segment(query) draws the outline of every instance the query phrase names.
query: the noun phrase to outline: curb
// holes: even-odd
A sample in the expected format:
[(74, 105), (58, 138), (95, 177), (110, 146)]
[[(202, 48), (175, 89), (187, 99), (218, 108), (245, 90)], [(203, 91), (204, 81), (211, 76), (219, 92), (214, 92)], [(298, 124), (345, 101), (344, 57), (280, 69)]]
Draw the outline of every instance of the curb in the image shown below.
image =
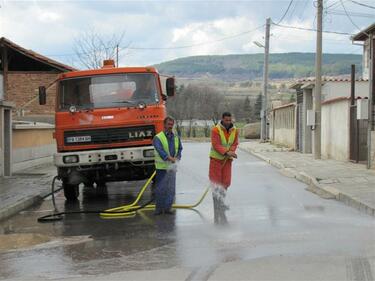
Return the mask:
[(245, 152), (249, 153), (258, 158), (281, 170), (282, 174), (288, 177), (293, 178), (308, 185), (307, 190), (311, 192), (316, 193), (321, 197), (328, 199), (335, 199), (345, 204), (358, 210), (363, 213), (373, 216), (375, 216), (375, 208), (370, 206), (347, 194), (331, 186), (327, 186), (319, 183), (316, 178), (304, 172), (300, 172), (293, 168), (287, 167), (283, 164), (279, 162), (265, 156), (258, 152), (257, 152), (250, 148), (239, 147), (239, 149)]
[(26, 197), (17, 201), (16, 202), (5, 207), (0, 209), (0, 221), (2, 221), (18, 213), (23, 210), (28, 208), (40, 202), (51, 193), (48, 189), (35, 195)]

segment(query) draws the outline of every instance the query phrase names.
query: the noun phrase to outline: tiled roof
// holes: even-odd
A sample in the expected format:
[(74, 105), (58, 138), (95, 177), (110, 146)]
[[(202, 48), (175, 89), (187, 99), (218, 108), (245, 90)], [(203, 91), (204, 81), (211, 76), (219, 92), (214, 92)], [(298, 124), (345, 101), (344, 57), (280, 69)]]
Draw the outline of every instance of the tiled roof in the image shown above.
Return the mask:
[[(351, 81), (350, 77), (322, 77), (322, 82), (349, 82)], [(307, 77), (309, 78), (305, 78), (297, 79), (296, 81), (297, 83), (308, 82), (315, 82), (315, 77)], [(361, 82), (365, 82), (369, 80), (367, 79), (359, 78), (354, 81)]]
[(272, 108), (272, 111), (277, 110), (284, 108), (290, 107), (292, 106), (296, 106), (296, 103), (294, 102), (292, 103), (290, 103), (282, 105)]
[(51, 66), (62, 71), (73, 71), (77, 70), (77, 69), (54, 60), (44, 56), (31, 50), (28, 50), (24, 48), (4, 37), (0, 37), (0, 45), (5, 45), (10, 48), (14, 49), (23, 54), (31, 58)]
[(373, 24), (369, 26), (355, 35), (350, 38), (354, 41), (364, 41), (368, 38), (368, 34), (371, 33), (375, 33), (375, 23), (373, 23)]
[[(308, 78), (303, 78), (297, 79), (292, 83), (290, 84), (289, 88), (292, 89), (304, 88), (308, 87), (312, 87), (315, 82), (315, 77), (306, 77)], [(329, 82), (349, 82), (351, 81), (350, 77), (322, 77), (322, 83)], [(368, 79), (359, 78), (354, 81), (358, 82), (368, 82)]]

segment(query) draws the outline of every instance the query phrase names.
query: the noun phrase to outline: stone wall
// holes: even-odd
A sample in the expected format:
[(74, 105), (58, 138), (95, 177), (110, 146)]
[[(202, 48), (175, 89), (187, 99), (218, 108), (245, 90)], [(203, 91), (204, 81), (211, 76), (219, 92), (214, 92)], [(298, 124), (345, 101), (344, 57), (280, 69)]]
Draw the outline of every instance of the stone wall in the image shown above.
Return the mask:
[(260, 122), (258, 122), (254, 123), (246, 124), (242, 129), (243, 135), (245, 138), (246, 139), (259, 139), (260, 137), (260, 129), (261, 125)]

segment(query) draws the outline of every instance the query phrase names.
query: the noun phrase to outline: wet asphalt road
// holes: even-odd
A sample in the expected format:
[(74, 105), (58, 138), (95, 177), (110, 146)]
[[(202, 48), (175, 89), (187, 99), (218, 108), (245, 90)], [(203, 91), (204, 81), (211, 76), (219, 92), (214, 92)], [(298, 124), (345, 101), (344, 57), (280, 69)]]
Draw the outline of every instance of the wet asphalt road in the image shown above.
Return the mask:
[[(175, 268), (185, 268), (190, 271), (187, 280), (230, 279), (243, 279), (239, 274), (249, 271), (248, 279), (270, 279), (259, 273), (264, 265), (270, 266), (268, 272), (284, 272), (285, 268), (292, 268), (287, 275), (274, 276), (275, 280), (282, 279), (301, 280), (292, 267), (301, 263), (313, 273), (309, 275), (302, 275), (302, 279), (311, 280), (322, 278), (328, 280), (360, 280), (373, 280), (375, 255), (375, 223), (374, 219), (336, 201), (323, 199), (305, 190), (305, 185), (280, 174), (278, 170), (244, 152), (239, 152), (239, 158), (234, 165), (232, 186), (226, 197), (231, 209), (226, 213), (230, 225), (224, 226), (214, 225), (211, 194), (195, 210), (178, 210), (175, 215), (154, 217), (152, 212), (141, 212), (135, 218), (125, 219), (105, 220), (96, 215), (68, 215), (63, 221), (46, 224), (37, 223), (36, 218), (52, 210), (51, 198), (47, 198), (43, 203), (27, 210), (0, 224), (0, 233), (37, 233), (49, 237), (53, 241), (24, 249), (0, 253), (0, 279), (49, 279), (78, 278), (88, 275), (103, 276), (117, 272), (157, 270)], [(197, 200), (207, 185), (209, 144), (189, 143), (184, 146), (183, 160), (179, 166), (176, 203), (191, 203)], [(66, 204), (62, 192), (56, 195), (59, 210), (89, 210), (110, 208), (131, 202), (142, 182), (132, 183), (114, 183), (109, 185), (107, 198), (99, 196), (89, 189), (82, 190), (79, 204)], [(229, 271), (218, 267), (230, 264), (240, 267), (237, 271), (228, 277)], [(252, 265), (258, 269), (252, 271)], [(149, 198), (149, 192), (144, 200)], [(322, 264), (328, 264), (326, 269)]]

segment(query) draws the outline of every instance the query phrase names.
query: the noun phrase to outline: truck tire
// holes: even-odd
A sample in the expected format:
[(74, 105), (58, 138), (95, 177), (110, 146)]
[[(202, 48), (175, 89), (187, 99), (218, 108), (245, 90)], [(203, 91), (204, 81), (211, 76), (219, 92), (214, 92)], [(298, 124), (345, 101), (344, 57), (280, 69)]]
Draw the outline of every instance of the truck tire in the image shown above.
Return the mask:
[(95, 183), (94, 181), (90, 181), (85, 183), (84, 182), (84, 186), (88, 188), (93, 188)]
[(68, 184), (63, 182), (63, 184), (64, 194), (67, 201), (75, 201), (78, 199), (79, 193), (79, 185)]
[(105, 182), (100, 182), (96, 184), (96, 195), (101, 198), (107, 198), (108, 194), (107, 186)]

